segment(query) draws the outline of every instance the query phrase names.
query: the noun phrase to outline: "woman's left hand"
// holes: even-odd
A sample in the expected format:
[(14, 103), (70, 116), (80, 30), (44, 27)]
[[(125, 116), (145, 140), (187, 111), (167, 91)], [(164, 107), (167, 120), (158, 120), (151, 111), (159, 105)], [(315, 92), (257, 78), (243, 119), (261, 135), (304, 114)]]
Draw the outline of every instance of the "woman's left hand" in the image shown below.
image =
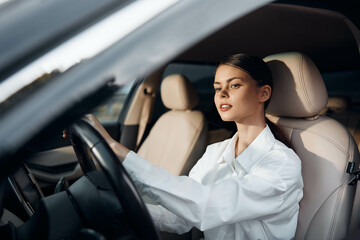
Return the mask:
[(109, 145), (116, 141), (109, 135), (109, 134), (97, 118), (92, 114), (88, 114), (84, 116), (83, 119), (84, 120), (86, 121), (91, 125), (99, 132)]
[(100, 122), (95, 116), (91, 114), (87, 114), (86, 116), (85, 114), (84, 120), (90, 123), (104, 138), (106, 142), (107, 142), (114, 152), (118, 157), (121, 162), (123, 162), (130, 150), (118, 142), (113, 139), (106, 130)]
[[(102, 136), (118, 157), (121, 162), (123, 162), (130, 150), (118, 142), (113, 139), (106, 130), (100, 122), (95, 116), (91, 114), (87, 114), (82, 118), (94, 127)], [(69, 134), (69, 133), (66, 129), (64, 130), (63, 131), (63, 138), (67, 138)]]

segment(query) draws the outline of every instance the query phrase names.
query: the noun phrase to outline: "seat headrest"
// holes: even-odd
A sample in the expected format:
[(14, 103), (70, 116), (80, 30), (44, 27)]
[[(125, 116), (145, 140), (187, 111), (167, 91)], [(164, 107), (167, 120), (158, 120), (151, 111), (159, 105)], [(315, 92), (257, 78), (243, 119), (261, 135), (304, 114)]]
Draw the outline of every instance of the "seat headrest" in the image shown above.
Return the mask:
[(168, 76), (163, 79), (161, 87), (161, 96), (163, 103), (167, 108), (175, 110), (190, 110), (194, 108), (198, 104), (199, 100), (198, 96), (189, 80), (182, 75), (178, 74), (174, 74)]
[(300, 117), (304, 118), (317, 116), (326, 105), (328, 97), (326, 88), (318, 69), (311, 59), (303, 54), (295, 52), (289, 52), (269, 56), (264, 59), (272, 72), (273, 78), (273, 93), (268, 107), (266, 111), (268, 114), (283, 117)]

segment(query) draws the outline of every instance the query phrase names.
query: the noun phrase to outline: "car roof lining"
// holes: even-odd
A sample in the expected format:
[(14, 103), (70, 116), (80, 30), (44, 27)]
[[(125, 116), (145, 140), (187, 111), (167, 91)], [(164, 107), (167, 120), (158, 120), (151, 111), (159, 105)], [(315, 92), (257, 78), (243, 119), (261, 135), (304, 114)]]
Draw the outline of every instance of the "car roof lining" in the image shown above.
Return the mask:
[(262, 57), (279, 52), (296, 51), (302, 52), (310, 56), (318, 66), (322, 72), (331, 71), (347, 70), (356, 68), (360, 64), (359, 50), (356, 40), (343, 15), (334, 11), (286, 4), (272, 3), (261, 8), (233, 22), (226, 27), (216, 32), (186, 51), (176, 59), (180, 61), (217, 62), (224, 55), (240, 52), (244, 52), (254, 54)]

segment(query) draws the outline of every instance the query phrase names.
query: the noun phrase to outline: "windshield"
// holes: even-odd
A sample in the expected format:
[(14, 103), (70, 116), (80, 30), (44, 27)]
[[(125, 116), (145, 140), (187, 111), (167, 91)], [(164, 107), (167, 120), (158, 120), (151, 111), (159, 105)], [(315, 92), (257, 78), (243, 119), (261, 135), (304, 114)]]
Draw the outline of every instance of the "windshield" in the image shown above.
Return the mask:
[[(81, 62), (85, 60), (93, 57), (120, 39), (158, 13), (175, 2), (175, 1), (156, 1), (155, 3), (151, 1), (134, 1), (130, 4), (131, 1), (120, 1), (124, 4), (118, 4), (119, 11), (113, 13), (113, 9), (107, 9), (108, 13), (102, 13), (102, 15), (111, 14), (111, 15), (98, 21), (99, 15), (94, 9), (98, 11), (99, 6), (94, 6), (93, 10), (91, 5), (86, 7), (87, 11), (81, 11), (85, 12), (83, 18), (92, 19), (92, 22), (99, 21), (85, 30), (63, 42), (55, 48), (41, 56), (19, 71), (11, 75), (11, 71), (19, 65), (15, 63), (15, 66), (5, 66), (10, 64), (9, 62), (3, 63), (2, 80), (0, 87), (1, 94), (0, 98), (0, 102), (4, 101), (16, 92), (23, 88), (32, 89), (26, 86), (34, 82), (38, 86), (40, 82), (44, 82), (44, 80), (63, 72)], [(1, 48), (10, 50), (4, 51), (4, 55), (17, 54), (16, 51), (11, 51), (11, 44), (12, 46), (11, 38), (19, 39), (19, 36), (10, 36), (0, 43)], [(76, 14), (80, 14), (80, 8), (77, 11), (73, 10), (69, 13), (66, 9), (78, 6), (68, 6), (61, 9), (66, 10), (66, 15)], [(30, 29), (36, 28), (33, 32), (27, 34), (32, 35), (36, 34), (36, 29), (41, 27), (32, 25)], [(64, 14), (59, 11), (59, 18), (56, 23), (63, 20)], [(54, 26), (50, 29), (43, 27), (43, 31), (51, 33)], [(59, 26), (64, 29), (68, 27), (69, 31), (75, 26)], [(53, 42), (59, 42), (61, 37), (57, 37)], [(14, 10), (7, 13), (10, 17)], [(114, 7), (114, 3), (109, 3), (110, 5)], [(17, 19), (14, 24), (19, 24)], [(79, 26), (80, 31), (84, 26)], [(25, 14), (30, 10), (24, 10)], [(0, 27), (0, 30), (7, 30)], [(76, 19), (80, 22), (84, 20)], [(6, 27), (9, 31), (11, 27)], [(2, 9), (3, 12), (7, 9)], [(38, 19), (37, 21), (43, 21)]]
[[(247, 1), (229, 1), (225, 4), (216, 0), (200, 1), (163, 0), (159, 1), (143, 0), (136, 1), (86, 0), (77, 0), (47, 1), (36, 0), (32, 1), (19, 1), (19, 8), (11, 8), (7, 14), (0, 14), (0, 35), (7, 38), (0, 38), (0, 82), (1, 101), (0, 128), (0, 167), (3, 172), (12, 167), (8, 163), (12, 155), (18, 162), (30, 152), (22, 152), (22, 147), (44, 141), (101, 103), (100, 99), (105, 99), (116, 91), (118, 86), (128, 84), (160, 68), (171, 59), (235, 19), (269, 2), (265, 0)], [(98, 26), (103, 26), (104, 34), (116, 32), (111, 39), (104, 40), (101, 33), (94, 37), (84, 35)], [(109, 25), (110, 29), (102, 24), (111, 19), (117, 20)], [(95, 51), (91, 50), (99, 45), (100, 40), (105, 43)], [(67, 61), (63, 62), (57, 52), (63, 54)], [(70, 43), (75, 43), (81, 39), (79, 46)], [(66, 51), (69, 45), (76, 46)], [(220, 13), (214, 18), (214, 12)], [(13, 31), (15, 28), (23, 31)]]

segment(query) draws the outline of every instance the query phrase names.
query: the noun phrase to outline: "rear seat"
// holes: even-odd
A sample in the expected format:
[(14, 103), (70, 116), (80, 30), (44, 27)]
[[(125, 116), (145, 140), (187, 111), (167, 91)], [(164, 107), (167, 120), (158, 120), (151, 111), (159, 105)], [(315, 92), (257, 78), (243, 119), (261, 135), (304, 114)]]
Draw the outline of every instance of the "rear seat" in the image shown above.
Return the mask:
[(322, 115), (326, 115), (342, 123), (348, 130), (351, 133), (355, 140), (359, 149), (360, 149), (360, 112), (351, 110), (351, 102), (348, 98), (339, 96), (335, 96), (333, 97), (329, 97), (327, 106), (326, 107), (320, 114)]

